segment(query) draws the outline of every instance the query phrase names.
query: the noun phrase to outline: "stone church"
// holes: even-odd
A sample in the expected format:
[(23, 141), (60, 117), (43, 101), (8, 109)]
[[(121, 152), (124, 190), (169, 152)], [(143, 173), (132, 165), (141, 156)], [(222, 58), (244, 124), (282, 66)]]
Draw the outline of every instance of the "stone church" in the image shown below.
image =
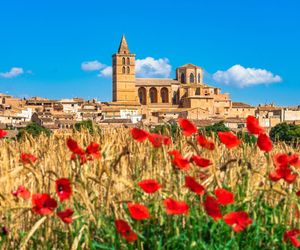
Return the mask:
[(176, 69), (176, 75), (174, 79), (162, 78), (137, 78), (135, 72), (135, 59), (136, 55), (131, 52), (124, 35), (123, 35), (117, 52), (112, 57), (113, 72), (112, 73), (113, 86), (112, 90), (113, 102), (106, 103), (103, 107), (107, 117), (115, 117), (117, 113), (128, 110), (129, 114), (140, 114), (145, 119), (152, 117), (152, 120), (156, 118), (175, 118), (179, 116), (183, 116), (192, 119), (205, 119), (217, 117), (224, 118), (229, 117), (232, 106), (232, 102), (228, 93), (221, 93), (221, 89), (206, 85), (203, 81), (203, 69), (193, 64), (184, 64)]

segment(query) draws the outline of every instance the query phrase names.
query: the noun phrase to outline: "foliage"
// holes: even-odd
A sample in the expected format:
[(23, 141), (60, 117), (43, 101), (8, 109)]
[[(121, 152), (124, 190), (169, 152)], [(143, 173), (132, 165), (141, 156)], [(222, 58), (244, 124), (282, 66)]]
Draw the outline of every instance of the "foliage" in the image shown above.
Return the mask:
[(226, 132), (231, 130), (227, 127), (226, 126), (223, 121), (221, 121), (219, 122), (205, 127), (206, 134), (208, 134), (208, 135), (213, 133), (222, 132)]
[(41, 126), (34, 122), (33, 122), (29, 124), (25, 127), (26, 128), (20, 130), (17, 136), (17, 139), (21, 139), (24, 138), (25, 134), (28, 134), (34, 137), (36, 137), (42, 134), (45, 134), (46, 136), (50, 136), (51, 132), (52, 131), (48, 129)]
[(90, 120), (86, 120), (88, 121), (82, 121), (75, 123), (75, 130), (80, 131), (82, 131), (82, 129), (85, 129), (89, 131), (89, 133), (93, 134), (94, 132), (94, 126), (92, 121)]
[(150, 132), (152, 133), (156, 133), (164, 135), (169, 135), (175, 140), (179, 132), (179, 127), (176, 122), (175, 124), (170, 124), (158, 125), (151, 129)]
[(289, 143), (295, 143), (300, 142), (300, 126), (298, 125), (284, 123), (280, 123), (273, 127), (270, 132), (270, 136), (273, 141), (283, 141)]
[(254, 135), (252, 135), (247, 132), (245, 132), (239, 131), (237, 134), (237, 136), (240, 138), (238, 139), (242, 139), (243, 142), (247, 144), (251, 144), (254, 145), (256, 143), (257, 139)]

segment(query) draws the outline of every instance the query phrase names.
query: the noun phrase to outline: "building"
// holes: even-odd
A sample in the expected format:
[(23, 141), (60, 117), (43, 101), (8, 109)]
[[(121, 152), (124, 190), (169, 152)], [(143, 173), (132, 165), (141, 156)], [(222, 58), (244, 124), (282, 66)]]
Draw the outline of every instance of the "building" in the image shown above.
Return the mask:
[(121, 117), (125, 110), (129, 110), (136, 115), (140, 114), (144, 120), (151, 119), (156, 120), (170, 118), (175, 118), (179, 116), (184, 116), (190, 119), (200, 119), (218, 117), (226, 117), (230, 115), (232, 104), (228, 93), (221, 93), (220, 89), (208, 85), (203, 82), (204, 69), (193, 64), (184, 64), (176, 69), (176, 75), (174, 79), (162, 78), (137, 78), (135, 72), (135, 59), (136, 55), (131, 52), (123, 34), (117, 53), (112, 56), (113, 73), (112, 71), (112, 90), (113, 102), (107, 103), (104, 108), (104, 117), (109, 117), (114, 116), (116, 119)]

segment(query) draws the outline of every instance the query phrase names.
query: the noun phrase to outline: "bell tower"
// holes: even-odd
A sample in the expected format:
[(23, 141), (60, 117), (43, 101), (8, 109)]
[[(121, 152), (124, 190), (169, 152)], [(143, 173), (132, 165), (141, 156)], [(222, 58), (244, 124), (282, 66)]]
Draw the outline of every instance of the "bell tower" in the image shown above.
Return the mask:
[(113, 102), (137, 102), (137, 95), (135, 87), (135, 81), (136, 83), (135, 74), (135, 54), (131, 54), (125, 37), (123, 34), (119, 47), (119, 48), (117, 53), (113, 54), (112, 58), (113, 72)]

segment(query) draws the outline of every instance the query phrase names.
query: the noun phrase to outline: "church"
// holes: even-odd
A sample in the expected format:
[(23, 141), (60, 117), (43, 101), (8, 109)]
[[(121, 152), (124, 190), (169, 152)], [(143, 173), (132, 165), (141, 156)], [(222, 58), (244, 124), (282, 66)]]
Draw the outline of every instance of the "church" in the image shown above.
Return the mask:
[[(131, 52), (127, 43), (125, 36), (123, 35), (117, 52), (112, 57), (112, 92), (113, 102), (103, 103), (103, 111), (107, 118), (117, 117), (119, 113), (122, 118), (132, 115), (140, 115), (144, 119), (149, 119), (154, 122), (160, 119), (176, 118), (182, 116), (194, 120), (214, 118), (224, 118), (229, 117), (233, 107), (232, 102), (228, 93), (221, 93), (221, 89), (206, 85), (203, 80), (204, 69), (196, 65), (188, 63), (181, 66), (176, 69), (176, 75), (174, 79), (164, 78), (137, 78), (135, 72), (135, 59), (136, 55)], [(252, 109), (248, 109), (252, 114)]]

